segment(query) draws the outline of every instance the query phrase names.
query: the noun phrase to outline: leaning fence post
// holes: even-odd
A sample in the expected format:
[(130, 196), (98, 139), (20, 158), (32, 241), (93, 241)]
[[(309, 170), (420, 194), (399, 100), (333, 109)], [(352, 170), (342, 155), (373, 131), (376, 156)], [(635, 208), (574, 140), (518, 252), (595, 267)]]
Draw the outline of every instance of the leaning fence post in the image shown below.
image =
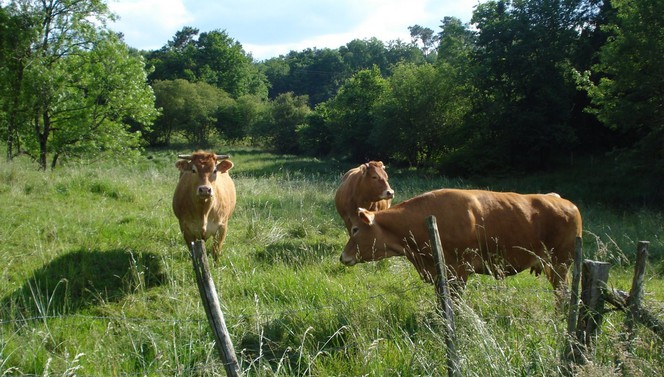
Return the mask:
[(209, 323), (214, 334), (216, 345), (227, 375), (234, 377), (240, 375), (240, 370), (232, 342), (228, 333), (223, 314), (221, 310), (215, 285), (210, 273), (209, 266), (206, 254), (204, 241), (198, 240), (191, 244), (191, 255), (195, 272), (197, 283)]
[(597, 333), (601, 324), (603, 316), (604, 297), (603, 292), (605, 290), (608, 279), (610, 264), (606, 262), (602, 262), (585, 260), (583, 264), (581, 298), (582, 304), (580, 307), (577, 325), (577, 338), (585, 347), (586, 353), (591, 353)]
[(446, 326), (445, 337), (447, 352), (447, 364), (448, 376), (453, 377), (457, 377), (461, 376), (458, 353), (456, 347), (456, 337), (454, 321), (454, 316), (443, 253), (442, 246), (438, 230), (436, 218), (430, 215), (427, 220), (431, 243), (432, 250), (436, 267), (437, 277), (435, 285), (439, 303), (439, 309), (443, 317)]
[(643, 294), (643, 289), (644, 279), (649, 242), (645, 241), (639, 241), (637, 248), (637, 256), (631, 290), (626, 302), (628, 311), (626, 316), (625, 323), (627, 331), (627, 339), (628, 341), (633, 339), (635, 322), (639, 321), (639, 316), (641, 305), (641, 301)]

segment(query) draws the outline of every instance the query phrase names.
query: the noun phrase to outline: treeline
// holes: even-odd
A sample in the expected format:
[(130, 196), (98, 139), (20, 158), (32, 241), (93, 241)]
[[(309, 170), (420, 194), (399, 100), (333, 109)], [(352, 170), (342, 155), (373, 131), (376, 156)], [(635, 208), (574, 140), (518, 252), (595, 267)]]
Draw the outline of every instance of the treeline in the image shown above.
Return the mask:
[[(613, 175), (636, 174), (646, 187), (664, 181), (664, 64), (664, 3), (657, 0), (535, 0), (489, 1), (477, 5), (469, 24), (444, 16), (437, 31), (418, 25), (410, 27), (412, 41), (353, 40), (335, 49), (306, 49), (258, 62), (222, 29), (201, 33), (195, 27), (182, 28), (161, 50), (139, 51), (123, 47), (122, 37), (88, 21), (109, 16), (103, 1), (84, 2), (89, 8), (64, 7), (81, 1), (57, 1), (64, 9), (50, 9), (41, 2), (11, 1), (0, 13), (2, 63), (0, 80), (1, 136), (7, 141), (8, 158), (20, 153), (32, 154), (45, 169), (45, 156), (71, 156), (143, 145), (166, 145), (181, 139), (203, 146), (216, 138), (271, 148), (274, 152), (339, 158), (358, 162), (380, 158), (392, 164), (433, 169), (445, 174), (486, 175), (554, 169), (589, 155), (608, 162)], [(54, 24), (72, 10), (78, 16), (61, 19), (67, 26)], [(118, 146), (109, 135), (126, 135)], [(134, 72), (142, 66), (144, 75)]]

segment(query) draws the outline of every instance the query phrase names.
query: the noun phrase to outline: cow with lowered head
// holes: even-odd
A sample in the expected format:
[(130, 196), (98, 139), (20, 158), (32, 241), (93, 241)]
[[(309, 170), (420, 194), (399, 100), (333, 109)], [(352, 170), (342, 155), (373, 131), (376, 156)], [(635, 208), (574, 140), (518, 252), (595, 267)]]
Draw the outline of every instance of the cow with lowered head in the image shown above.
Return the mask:
[(342, 179), (342, 181), (335, 194), (335, 203), (337, 211), (343, 220), (349, 232), (351, 228), (351, 217), (357, 217), (357, 208), (364, 208), (375, 211), (383, 210), (390, 207), (391, 201), (394, 197), (394, 190), (389, 186), (388, 177), (384, 164), (380, 161), (370, 161), (346, 172)]
[(236, 196), (235, 185), (228, 172), (233, 166), (227, 155), (218, 155), (208, 152), (198, 151), (190, 155), (179, 155), (176, 165), (180, 172), (180, 176), (173, 198), (173, 210), (177, 218), (186, 243), (189, 249), (195, 240), (207, 240), (210, 236), (214, 235), (214, 242), (211, 252), (213, 257), (216, 261), (221, 254), (222, 246), (226, 236), (228, 221), (234, 210), (236, 202)]
[(376, 212), (360, 208), (357, 217), (353, 218), (349, 239), (340, 258), (342, 263), (350, 266), (359, 262), (374, 261), (393, 256), (406, 256), (426, 282), (434, 282), (437, 276), (426, 219), (431, 216), (436, 217), (446, 266), (450, 274), (449, 278), (458, 288), (462, 287), (471, 273), (489, 274), (499, 278), (529, 269), (538, 275), (543, 271), (558, 294), (562, 293), (567, 283), (567, 272), (573, 260), (576, 238), (582, 234), (582, 220), (579, 210), (572, 202), (551, 194), (534, 194), (526, 195), (476, 190), (442, 189), (422, 194), (390, 208)]

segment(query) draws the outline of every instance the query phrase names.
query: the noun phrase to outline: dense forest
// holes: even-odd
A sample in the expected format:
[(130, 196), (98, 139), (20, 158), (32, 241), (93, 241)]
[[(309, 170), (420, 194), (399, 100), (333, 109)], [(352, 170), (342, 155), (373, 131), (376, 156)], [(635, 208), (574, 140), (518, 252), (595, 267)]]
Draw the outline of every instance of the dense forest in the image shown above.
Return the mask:
[(106, 153), (130, 157), (141, 147), (186, 142), (203, 147), (212, 140), (258, 146), (283, 154), (298, 154), (360, 162), (379, 158), (391, 164), (456, 176), (523, 174), (567, 169), (583, 161), (592, 161), (592, 174), (600, 171), (606, 185), (619, 177), (625, 181), (624, 190), (640, 189), (639, 200), (662, 205), (664, 196), (658, 186), (664, 179), (664, 2), (657, 0), (534, 0), (488, 1), (478, 4), (469, 23), (442, 14), (437, 30), (418, 25), (410, 26), (411, 41), (353, 40), (335, 49), (314, 47), (258, 62), (221, 28), (204, 33), (193, 27), (182, 28), (161, 49), (141, 52), (123, 43), (123, 36), (106, 29), (103, 21), (113, 17), (104, 1), (60, 0), (48, 3), (26, 0), (13, 0), (0, 8), (0, 136), (6, 145), (7, 161), (22, 153), (33, 157), (41, 169), (54, 168), (63, 160)]

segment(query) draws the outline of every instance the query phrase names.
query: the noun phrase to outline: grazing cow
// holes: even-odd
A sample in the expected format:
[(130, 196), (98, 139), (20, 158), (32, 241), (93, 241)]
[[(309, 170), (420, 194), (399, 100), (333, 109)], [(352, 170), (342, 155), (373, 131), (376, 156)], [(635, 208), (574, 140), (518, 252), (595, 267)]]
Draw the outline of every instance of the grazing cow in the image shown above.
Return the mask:
[(189, 248), (195, 240), (206, 240), (213, 234), (215, 241), (212, 248), (212, 256), (216, 261), (221, 254), (221, 250), (227, 231), (228, 221), (234, 210), (236, 202), (236, 196), (235, 185), (228, 172), (233, 166), (227, 155), (217, 155), (213, 153), (199, 151), (189, 155), (180, 155), (176, 165), (180, 172), (180, 176), (173, 198), (173, 210), (177, 218), (186, 243)]
[(538, 276), (543, 270), (553, 287), (560, 295), (566, 287), (568, 270), (573, 260), (576, 236), (581, 236), (582, 222), (580, 212), (574, 204), (556, 195), (544, 194), (525, 195), (477, 190), (442, 189), (422, 194), (383, 211), (375, 212), (360, 208), (353, 224), (350, 237), (340, 258), (342, 263), (350, 266), (360, 262), (380, 260), (388, 257), (405, 255), (416, 268), (425, 281), (433, 283), (437, 277), (426, 219), (432, 215), (436, 217), (446, 265), (451, 274), (450, 281), (462, 288), (471, 273), (489, 274), (499, 278), (529, 269)]
[(389, 208), (394, 195), (394, 190), (392, 190), (388, 182), (388, 177), (385, 167), (381, 161), (370, 161), (346, 172), (339, 187), (336, 192), (335, 197), (335, 202), (337, 211), (345, 223), (349, 232), (351, 228), (351, 217), (356, 217), (358, 208), (366, 208), (373, 211), (377, 211)]

